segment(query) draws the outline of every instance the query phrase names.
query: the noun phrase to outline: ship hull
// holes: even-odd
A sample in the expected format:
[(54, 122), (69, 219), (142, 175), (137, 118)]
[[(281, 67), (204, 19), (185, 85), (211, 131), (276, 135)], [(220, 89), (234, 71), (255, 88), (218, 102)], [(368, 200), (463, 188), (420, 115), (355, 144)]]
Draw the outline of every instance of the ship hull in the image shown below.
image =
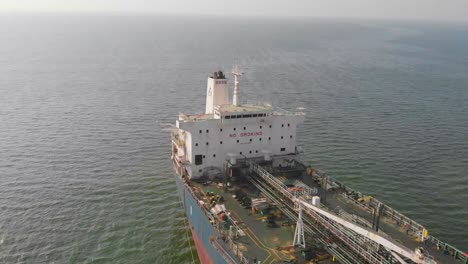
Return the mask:
[(211, 242), (214, 238), (215, 232), (208, 217), (200, 206), (197, 200), (193, 196), (187, 186), (179, 175), (175, 175), (178, 190), (187, 218), (189, 222), (190, 228), (200, 261), (203, 264), (228, 264), (221, 254), (216, 250)]

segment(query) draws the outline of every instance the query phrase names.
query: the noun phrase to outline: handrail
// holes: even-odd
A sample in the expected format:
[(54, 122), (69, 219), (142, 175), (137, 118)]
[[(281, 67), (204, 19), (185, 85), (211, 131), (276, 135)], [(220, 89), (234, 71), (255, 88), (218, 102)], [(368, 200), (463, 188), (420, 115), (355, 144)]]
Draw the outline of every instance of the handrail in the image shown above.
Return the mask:
[(453, 257), (457, 260), (461, 260), (463, 263), (468, 264), (468, 253), (466, 253), (458, 249), (453, 246), (438, 239), (432, 236), (428, 236), (428, 241), (429, 241), (436, 245), (438, 249), (443, 250), (452, 254)]
[[(331, 223), (327, 220), (318, 214), (314, 212), (308, 210), (304, 210), (312, 217), (326, 227), (339, 238), (349, 246), (358, 252), (364, 258), (372, 263), (383, 263), (381, 256), (372, 254), (364, 249), (347, 235), (338, 229)], [(287, 186), (285, 185), (260, 166), (257, 164), (249, 160), (248, 162), (249, 168), (273, 186), (278, 191), (279, 191), (292, 202), (293, 202), (297, 199), (292, 193), (288, 191)]]
[[(327, 246), (327, 250), (332, 254), (337, 257), (340, 263), (345, 263), (349, 264), (354, 263), (358, 263), (361, 261), (354, 258), (356, 257), (350, 255), (351, 252), (343, 251), (346, 256), (344, 256), (339, 252), (332, 247), (330, 243), (317, 236), (318, 241)], [(273, 201), (279, 204), (281, 202), (276, 198), (265, 189), (256, 182), (253, 178), (249, 178), (250, 182), (252, 183), (268, 197)], [(297, 220), (297, 216), (291, 213), (287, 210), (282, 207), (278, 208), (282, 211), (293, 220)], [(310, 227), (306, 225), (305, 230), (310, 233), (315, 234), (315, 233)], [(314, 229), (322, 236), (328, 237), (328, 234), (324, 234), (323, 232), (318, 229)], [(291, 210), (295, 209), (290, 205), (285, 204), (287, 208), (288, 206)], [(309, 223), (312, 227), (314, 224), (307, 220), (305, 221)], [(350, 262), (347, 258), (350, 258), (354, 261)], [(352, 253), (357, 254), (353, 251)]]
[[(411, 219), (390, 206), (385, 205), (383, 209), (383, 214), (389, 217), (389, 218), (398, 222), (401, 227), (404, 223), (408, 223), (408, 229), (418, 234), (427, 229), (424, 226)], [(440, 240), (433, 236), (429, 235), (427, 238), (427, 240), (438, 246), (443, 250), (450, 252), (456, 260), (461, 260), (462, 263), (468, 264), (468, 253), (462, 251), (447, 243)], [(371, 207), (359, 202), (352, 198), (346, 195), (346, 198), (367, 210), (371, 210)], [(372, 197), (368, 204), (378, 204), (380, 201)]]
[(240, 259), (240, 263), (243, 264), (249, 264), (249, 262), (245, 257), (242, 252), (238, 249), (238, 245), (234, 243), (234, 241), (229, 237), (227, 237), (227, 239), (226, 244), (233, 253), (235, 252), (235, 255)]
[[(241, 262), (238, 262), (232, 258), (232, 257), (217, 239), (212, 239), (211, 243), (215, 248), (223, 257), (228, 263), (236, 264), (240, 263), (241, 264), (250, 264), (240, 251), (237, 251), (236, 257), (238, 257), (240, 261)], [(182, 183), (186, 186), (184, 188), (189, 191), (190, 195), (192, 195), (193, 198), (197, 200), (197, 202), (200, 201), (199, 198), (192, 189), (187, 183), (188, 182), (184, 182)], [(226, 245), (232, 252), (236, 252), (235, 248), (234, 250), (235, 243), (229, 238), (228, 237)], [(209, 218), (212, 217), (211, 213), (203, 208), (202, 209)], [(215, 234), (219, 234), (219, 230), (215, 227), (213, 226)]]
[[(325, 217), (330, 219), (344, 226), (345, 227), (350, 229), (358, 234), (368, 238), (398, 253), (399, 254), (411, 259), (414, 258), (413, 254), (410, 249), (396, 244), (381, 236), (374, 232), (368, 230), (332, 214), (318, 207), (312, 205), (304, 201), (300, 200), (301, 203), (307, 208), (306, 212), (312, 215), (317, 214), (323, 216), (319, 218)], [(331, 231), (334, 231), (334, 228), (330, 228)], [(357, 247), (357, 249), (361, 249), (361, 247)], [(316, 216), (313, 218), (317, 218)]]
[[(426, 228), (412, 219), (404, 215), (386, 204), (383, 209), (382, 213), (394, 220), (399, 221), (401, 226), (404, 223), (408, 224), (408, 229), (421, 236), (425, 233)], [(248, 163), (251, 170), (256, 172), (260, 176), (268, 182), (279, 191), (288, 198), (294, 201), (293, 197), (298, 196), (299, 193), (292, 193), (288, 191), (286, 186), (276, 178), (274, 177), (267, 171), (257, 164), (249, 160)], [(435, 244), (439, 247), (453, 256), (457, 260), (461, 260), (463, 263), (468, 264), (468, 253), (462, 251), (430, 235), (427, 236), (427, 240)], [(380, 202), (375, 198), (371, 198), (368, 205), (359, 202), (345, 194), (346, 198), (367, 211), (373, 210), (373, 207), (369, 206), (372, 204), (379, 204)], [(337, 181), (331, 181), (348, 190), (353, 191), (353, 190)], [(341, 230), (342, 233), (344, 230)]]
[(229, 254), (220, 244), (216, 239), (212, 239), (214, 240), (211, 240), (211, 244), (218, 250), (226, 261), (230, 264), (238, 264)]

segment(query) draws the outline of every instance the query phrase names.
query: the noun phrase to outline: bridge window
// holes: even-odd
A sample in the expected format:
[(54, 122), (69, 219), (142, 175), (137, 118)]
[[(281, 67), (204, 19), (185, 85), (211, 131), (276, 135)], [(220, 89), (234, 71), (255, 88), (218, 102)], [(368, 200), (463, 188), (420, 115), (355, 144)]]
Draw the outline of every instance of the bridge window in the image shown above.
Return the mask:
[(198, 146), (198, 143), (195, 143), (195, 146)]
[(195, 165), (201, 165), (203, 162), (203, 155), (195, 155)]
[(220, 144), (223, 144), (223, 141), (220, 141)]
[(283, 139), (283, 136), (281, 136), (281, 139)]
[(285, 151), (285, 148), (281, 148), (280, 151)]

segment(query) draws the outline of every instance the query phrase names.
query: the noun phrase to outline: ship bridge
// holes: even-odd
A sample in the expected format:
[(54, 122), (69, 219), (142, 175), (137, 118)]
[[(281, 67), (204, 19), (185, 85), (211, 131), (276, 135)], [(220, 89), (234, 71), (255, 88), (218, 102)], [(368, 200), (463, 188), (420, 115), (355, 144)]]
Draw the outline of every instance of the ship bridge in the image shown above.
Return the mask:
[(232, 104), (229, 100), (228, 82), (223, 72), (219, 71), (208, 77), (205, 113), (201, 114), (180, 114), (173, 132), (173, 157), (180, 166), (179, 170), (191, 179), (196, 179), (208, 174), (216, 173), (222, 170), (225, 161), (231, 157), (256, 158), (261, 157), (266, 152), (272, 155), (283, 155), (297, 152), (297, 145), (296, 136), (297, 126), (303, 123), (305, 114), (301, 112), (291, 112), (276, 108), (266, 103), (241, 103), (239, 83), (239, 78), (241, 74), (238, 70), (233, 70), (235, 78)]

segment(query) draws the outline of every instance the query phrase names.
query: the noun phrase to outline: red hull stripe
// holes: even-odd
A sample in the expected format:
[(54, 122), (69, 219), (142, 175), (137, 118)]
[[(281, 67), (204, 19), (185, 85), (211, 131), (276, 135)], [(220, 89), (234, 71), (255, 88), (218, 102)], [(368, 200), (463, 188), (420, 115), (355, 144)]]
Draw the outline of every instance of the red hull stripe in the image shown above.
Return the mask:
[(203, 242), (199, 240), (197, 235), (191, 227), (191, 230), (194, 241), (197, 251), (201, 264), (214, 264), (207, 251), (203, 244)]

